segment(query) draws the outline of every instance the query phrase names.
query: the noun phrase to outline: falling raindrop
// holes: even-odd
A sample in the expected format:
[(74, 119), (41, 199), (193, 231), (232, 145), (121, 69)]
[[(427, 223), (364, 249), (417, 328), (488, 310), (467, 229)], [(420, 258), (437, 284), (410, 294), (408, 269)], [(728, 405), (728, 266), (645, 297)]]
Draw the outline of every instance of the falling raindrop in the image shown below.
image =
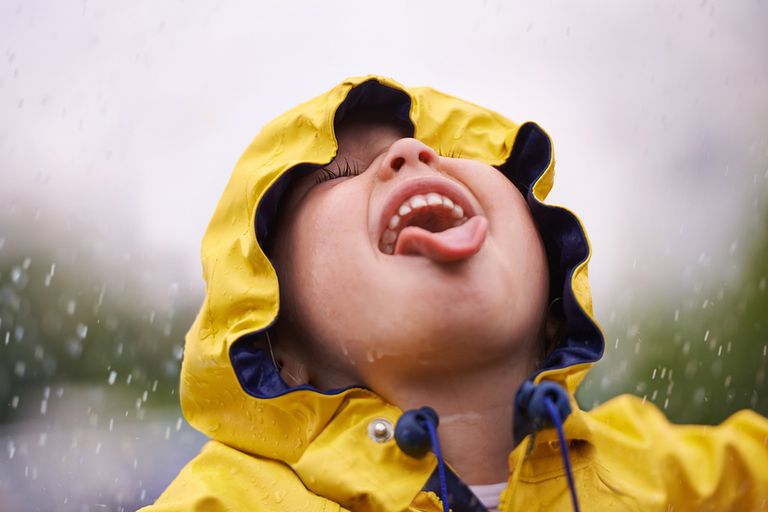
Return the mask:
[(27, 286), (29, 279), (28, 275), (25, 269), (21, 266), (15, 266), (11, 268), (10, 274), (11, 282), (20, 290), (25, 288)]
[(113, 385), (115, 383), (117, 376), (117, 372), (113, 370), (111, 371), (110, 372), (108, 378), (108, 383), (109, 385)]
[(83, 344), (81, 340), (77, 338), (68, 338), (66, 344), (66, 349), (68, 354), (71, 358), (75, 359), (80, 357), (83, 351)]
[(76, 327), (76, 332), (77, 336), (81, 339), (85, 339), (88, 333), (88, 326), (82, 323), (78, 323)]

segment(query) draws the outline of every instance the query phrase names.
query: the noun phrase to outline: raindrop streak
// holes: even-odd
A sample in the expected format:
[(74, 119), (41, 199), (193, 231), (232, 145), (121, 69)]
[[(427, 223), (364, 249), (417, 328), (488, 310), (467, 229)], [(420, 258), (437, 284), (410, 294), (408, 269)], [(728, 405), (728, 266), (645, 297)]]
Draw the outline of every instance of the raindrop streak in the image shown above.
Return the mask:
[(109, 375), (108, 378), (108, 383), (109, 385), (113, 385), (115, 383), (117, 376), (117, 372), (113, 370), (111, 370)]
[(49, 272), (45, 277), (44, 281), (44, 285), (45, 287), (49, 287), (51, 283), (51, 281), (55, 274), (56, 264), (52, 262)]

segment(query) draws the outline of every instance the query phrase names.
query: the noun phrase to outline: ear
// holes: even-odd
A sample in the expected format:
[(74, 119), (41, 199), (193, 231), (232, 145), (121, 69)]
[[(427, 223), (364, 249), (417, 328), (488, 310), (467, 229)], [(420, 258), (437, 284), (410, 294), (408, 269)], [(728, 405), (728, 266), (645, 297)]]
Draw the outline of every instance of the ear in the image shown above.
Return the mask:
[(278, 362), (281, 378), (290, 386), (297, 386), (309, 383), (309, 376), (307, 366), (305, 362), (296, 357), (279, 357)]
[[(267, 336), (268, 347), (274, 363), (280, 374), (282, 379), (291, 387), (309, 383), (308, 367), (304, 359), (296, 354), (295, 351), (289, 348), (293, 345), (286, 342), (284, 333), (275, 337), (274, 332), (272, 336)], [(279, 343), (275, 343), (275, 338), (281, 339)]]

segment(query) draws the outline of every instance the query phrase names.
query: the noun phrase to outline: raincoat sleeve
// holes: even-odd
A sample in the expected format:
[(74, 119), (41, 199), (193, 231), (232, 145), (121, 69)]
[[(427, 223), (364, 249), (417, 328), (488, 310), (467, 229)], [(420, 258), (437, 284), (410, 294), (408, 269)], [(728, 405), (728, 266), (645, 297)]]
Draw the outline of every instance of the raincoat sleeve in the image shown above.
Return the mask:
[(211, 512), (228, 511), (284, 511), (332, 512), (342, 510), (337, 503), (318, 496), (307, 490), (292, 470), (281, 462), (247, 455), (216, 441), (211, 441), (204, 446), (200, 454), (187, 464), (154, 505), (143, 508), (138, 512), (159, 512), (202, 511)]
[(611, 424), (614, 439), (605, 444), (604, 456), (623, 459), (615, 475), (625, 480), (619, 486), (633, 495), (653, 493), (661, 491), (652, 501), (663, 503), (677, 510), (755, 511), (768, 509), (768, 419), (750, 410), (739, 411), (718, 426), (686, 425), (673, 425), (654, 405), (626, 395), (613, 400), (612, 404), (600, 413), (603, 425)]

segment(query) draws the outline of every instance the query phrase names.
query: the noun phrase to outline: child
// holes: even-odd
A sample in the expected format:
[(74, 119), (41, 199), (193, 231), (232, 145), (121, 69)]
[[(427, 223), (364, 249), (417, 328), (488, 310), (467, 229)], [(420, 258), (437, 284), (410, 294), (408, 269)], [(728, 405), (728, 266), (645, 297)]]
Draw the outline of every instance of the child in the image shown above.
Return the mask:
[(768, 421), (752, 412), (742, 410), (719, 427), (672, 426), (653, 405), (624, 395), (588, 413), (580, 410), (573, 396), (580, 380), (603, 352), (603, 336), (593, 317), (586, 269), (591, 250), (581, 224), (569, 211), (542, 203), (553, 184), (554, 164), (549, 137), (535, 124), (516, 125), (497, 114), (427, 88), (407, 89), (388, 78), (374, 76), (351, 79), (269, 123), (246, 151), (232, 175), (204, 238), (202, 252), (208, 295), (187, 337), (181, 381), (182, 408), (189, 422), (212, 439), (149, 510), (387, 510), (630, 510), (768, 510)]

